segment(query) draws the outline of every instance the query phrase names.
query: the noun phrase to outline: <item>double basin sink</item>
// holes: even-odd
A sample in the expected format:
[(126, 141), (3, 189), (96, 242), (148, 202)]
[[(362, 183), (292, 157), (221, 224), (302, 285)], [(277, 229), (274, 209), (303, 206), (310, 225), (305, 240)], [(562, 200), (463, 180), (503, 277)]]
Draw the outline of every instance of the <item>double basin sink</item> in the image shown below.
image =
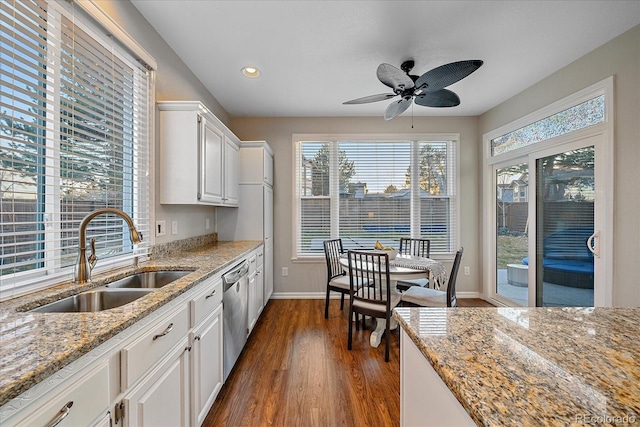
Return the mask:
[(132, 302), (192, 272), (193, 271), (178, 270), (180, 271), (151, 271), (138, 273), (128, 276), (95, 289), (87, 291), (29, 310), (30, 312), (51, 313), (84, 312), (97, 312), (119, 307)]

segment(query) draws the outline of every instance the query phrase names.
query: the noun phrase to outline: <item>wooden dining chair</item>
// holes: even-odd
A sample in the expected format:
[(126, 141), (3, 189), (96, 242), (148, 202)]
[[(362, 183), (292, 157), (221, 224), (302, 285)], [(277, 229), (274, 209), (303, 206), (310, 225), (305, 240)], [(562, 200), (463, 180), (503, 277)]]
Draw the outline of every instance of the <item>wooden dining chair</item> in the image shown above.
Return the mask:
[(344, 253), (342, 241), (339, 237), (338, 239), (327, 240), (323, 242), (327, 268), (326, 302), (325, 303), (325, 318), (328, 318), (330, 292), (332, 291), (341, 293), (340, 309), (344, 310), (344, 299), (346, 294), (349, 294), (350, 280), (340, 262), (340, 256)]
[[(385, 361), (389, 362), (390, 330), (390, 322), (393, 308), (400, 302), (400, 293), (390, 287), (389, 258), (388, 254), (376, 253), (369, 251), (348, 251), (348, 257), (350, 288), (348, 339), (348, 349), (352, 350), (353, 320), (355, 315), (356, 329), (359, 329), (359, 315), (385, 319), (386, 323), (385, 336)], [(367, 285), (358, 287), (360, 283)]]
[[(398, 253), (400, 254), (417, 256), (422, 257), (429, 258), (430, 254), (430, 239), (414, 238), (400, 238), (400, 245)], [(405, 291), (413, 286), (428, 287), (429, 283), (428, 278), (422, 278), (418, 279), (413, 279), (397, 280), (397, 286), (398, 290)]]
[(462, 246), (457, 252), (452, 267), (451, 272), (448, 279), (446, 291), (416, 286), (411, 287), (402, 293), (402, 306), (408, 306), (435, 307), (457, 307), (456, 289), (455, 289), (458, 272), (463, 252)]

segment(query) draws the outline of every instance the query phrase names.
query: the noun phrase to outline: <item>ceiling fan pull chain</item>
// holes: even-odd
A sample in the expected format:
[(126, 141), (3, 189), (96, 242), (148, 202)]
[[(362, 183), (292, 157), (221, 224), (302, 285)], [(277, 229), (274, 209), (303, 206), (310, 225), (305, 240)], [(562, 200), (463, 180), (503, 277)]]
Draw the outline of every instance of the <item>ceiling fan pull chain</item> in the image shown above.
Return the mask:
[(411, 106), (412, 112), (412, 114), (411, 119), (412, 117), (411, 127), (413, 130), (414, 126), (413, 122), (414, 120), (414, 116), (413, 103)]

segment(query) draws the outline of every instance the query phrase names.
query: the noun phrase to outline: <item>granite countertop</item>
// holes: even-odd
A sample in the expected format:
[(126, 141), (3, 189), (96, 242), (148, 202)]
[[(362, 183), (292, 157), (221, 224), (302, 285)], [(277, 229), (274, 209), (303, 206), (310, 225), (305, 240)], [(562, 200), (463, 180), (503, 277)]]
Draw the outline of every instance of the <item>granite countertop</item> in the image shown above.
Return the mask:
[[(84, 285), (65, 283), (52, 288), (0, 303), (0, 407), (6, 403), (146, 316), (209, 277), (232, 266), (234, 261), (260, 246), (261, 241), (240, 241), (236, 242), (219, 242), (184, 250), (152, 256), (150, 261), (139, 264), (138, 268), (121, 269), (92, 276), (92, 283)], [(133, 302), (120, 307), (100, 312), (86, 313), (32, 313), (24, 311), (91, 288), (97, 287), (135, 272), (150, 270), (194, 270), (185, 276)]]
[(593, 424), (626, 425), (640, 423), (640, 308), (482, 308), (396, 308), (394, 316), (454, 395), (478, 425), (578, 425)]

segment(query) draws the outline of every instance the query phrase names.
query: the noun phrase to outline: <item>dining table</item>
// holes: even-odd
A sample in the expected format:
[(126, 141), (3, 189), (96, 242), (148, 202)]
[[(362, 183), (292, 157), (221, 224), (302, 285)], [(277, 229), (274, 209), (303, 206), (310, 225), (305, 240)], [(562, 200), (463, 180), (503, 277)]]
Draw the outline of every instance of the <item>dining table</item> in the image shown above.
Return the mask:
[[(391, 292), (400, 292), (397, 288), (396, 284), (398, 280), (409, 280), (423, 278), (427, 278), (431, 287), (438, 289), (446, 284), (447, 280), (447, 273), (444, 265), (439, 261), (429, 258), (406, 254), (397, 254), (394, 258), (389, 260), (389, 273), (391, 284)], [(381, 342), (382, 336), (386, 328), (385, 318), (378, 318), (376, 327), (372, 332), (370, 336), (370, 345), (377, 348)], [(345, 253), (340, 256), (340, 262), (347, 274), (349, 274), (348, 254)], [(397, 320), (391, 319), (390, 329), (394, 331), (397, 327)], [(379, 250), (371, 250), (375, 253), (379, 253)]]

